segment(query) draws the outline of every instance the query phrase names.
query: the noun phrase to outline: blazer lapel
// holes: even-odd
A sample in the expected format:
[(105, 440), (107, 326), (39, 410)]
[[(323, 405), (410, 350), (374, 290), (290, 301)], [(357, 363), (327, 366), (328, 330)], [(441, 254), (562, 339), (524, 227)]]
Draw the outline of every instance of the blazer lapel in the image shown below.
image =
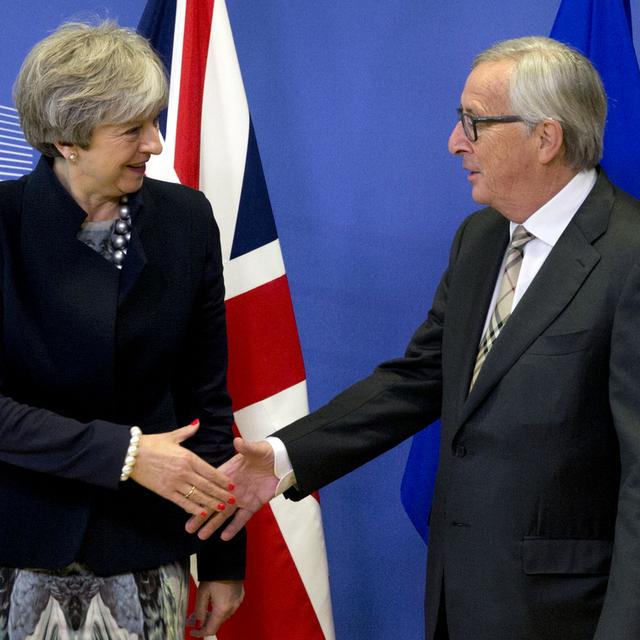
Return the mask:
[(462, 408), (460, 419), (460, 425), (466, 420), (530, 345), (555, 319), (567, 306), (600, 259), (600, 253), (591, 245), (606, 229), (613, 200), (613, 189), (602, 172), (596, 185), (560, 238), (509, 319), (487, 357), (475, 384)]
[(132, 315), (138, 315), (140, 319), (146, 319), (157, 310), (166, 288), (166, 280), (161, 268), (165, 258), (163, 236), (158, 224), (158, 218), (162, 209), (162, 203), (156, 202), (148, 189), (144, 187), (137, 196), (140, 200), (140, 207), (134, 220), (129, 250), (123, 268), (119, 304), (121, 312), (128, 317)]

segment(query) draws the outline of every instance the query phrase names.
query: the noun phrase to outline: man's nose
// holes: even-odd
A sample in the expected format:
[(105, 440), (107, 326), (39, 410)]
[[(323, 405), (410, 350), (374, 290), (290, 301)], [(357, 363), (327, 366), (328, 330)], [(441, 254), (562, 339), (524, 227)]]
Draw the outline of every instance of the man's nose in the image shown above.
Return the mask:
[(458, 120), (451, 133), (448, 142), (448, 149), (450, 153), (456, 154), (473, 151), (470, 142), (464, 132), (461, 122)]

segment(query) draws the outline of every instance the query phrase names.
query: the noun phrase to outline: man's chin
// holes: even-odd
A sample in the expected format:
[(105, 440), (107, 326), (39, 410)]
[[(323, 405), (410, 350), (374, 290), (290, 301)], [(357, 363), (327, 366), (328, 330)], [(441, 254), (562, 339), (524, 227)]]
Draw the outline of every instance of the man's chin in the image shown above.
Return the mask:
[(490, 203), (488, 195), (482, 188), (477, 185), (472, 186), (471, 197), (476, 203), (484, 205), (489, 205)]

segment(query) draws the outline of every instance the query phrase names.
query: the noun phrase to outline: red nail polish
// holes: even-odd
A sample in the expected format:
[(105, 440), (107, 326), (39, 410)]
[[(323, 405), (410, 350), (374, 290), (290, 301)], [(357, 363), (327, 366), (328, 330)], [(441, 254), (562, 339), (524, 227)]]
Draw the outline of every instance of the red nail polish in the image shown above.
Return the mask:
[(213, 608), (213, 606), (211, 602), (209, 602), (208, 605), (208, 612), (212, 612)]
[(202, 511), (200, 514), (201, 517), (204, 518), (207, 516), (207, 512), (206, 511)]
[(229, 483), (228, 488), (229, 491), (233, 491), (235, 489), (235, 485), (233, 483)]
[(231, 496), (228, 500), (227, 502), (232, 505), (236, 503), (236, 501), (235, 497)]
[(202, 626), (202, 621), (200, 620), (196, 620), (195, 623), (195, 627), (196, 629), (200, 629)]
[(199, 424), (199, 419), (196, 419), (191, 422), (193, 423), (190, 423), (190, 426), (195, 426)]
[(217, 509), (220, 511), (224, 511), (226, 507), (227, 506), (223, 503), (219, 503), (217, 506)]

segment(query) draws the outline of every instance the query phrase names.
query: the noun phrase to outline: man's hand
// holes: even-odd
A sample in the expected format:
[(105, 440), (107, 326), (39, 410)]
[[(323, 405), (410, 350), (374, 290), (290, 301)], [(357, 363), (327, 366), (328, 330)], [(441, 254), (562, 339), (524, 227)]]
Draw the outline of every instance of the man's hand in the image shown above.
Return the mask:
[(231, 479), (234, 485), (234, 495), (237, 501), (237, 509), (232, 508), (217, 514), (207, 520), (198, 515), (190, 518), (186, 525), (186, 530), (191, 533), (198, 532), (198, 537), (204, 540), (208, 538), (228, 519), (233, 516), (221, 535), (221, 539), (227, 541), (234, 537), (244, 526), (256, 511), (275, 496), (278, 479), (274, 474), (274, 456), (272, 447), (267, 442), (249, 442), (237, 437), (233, 443), (238, 454), (218, 468), (220, 472)]

